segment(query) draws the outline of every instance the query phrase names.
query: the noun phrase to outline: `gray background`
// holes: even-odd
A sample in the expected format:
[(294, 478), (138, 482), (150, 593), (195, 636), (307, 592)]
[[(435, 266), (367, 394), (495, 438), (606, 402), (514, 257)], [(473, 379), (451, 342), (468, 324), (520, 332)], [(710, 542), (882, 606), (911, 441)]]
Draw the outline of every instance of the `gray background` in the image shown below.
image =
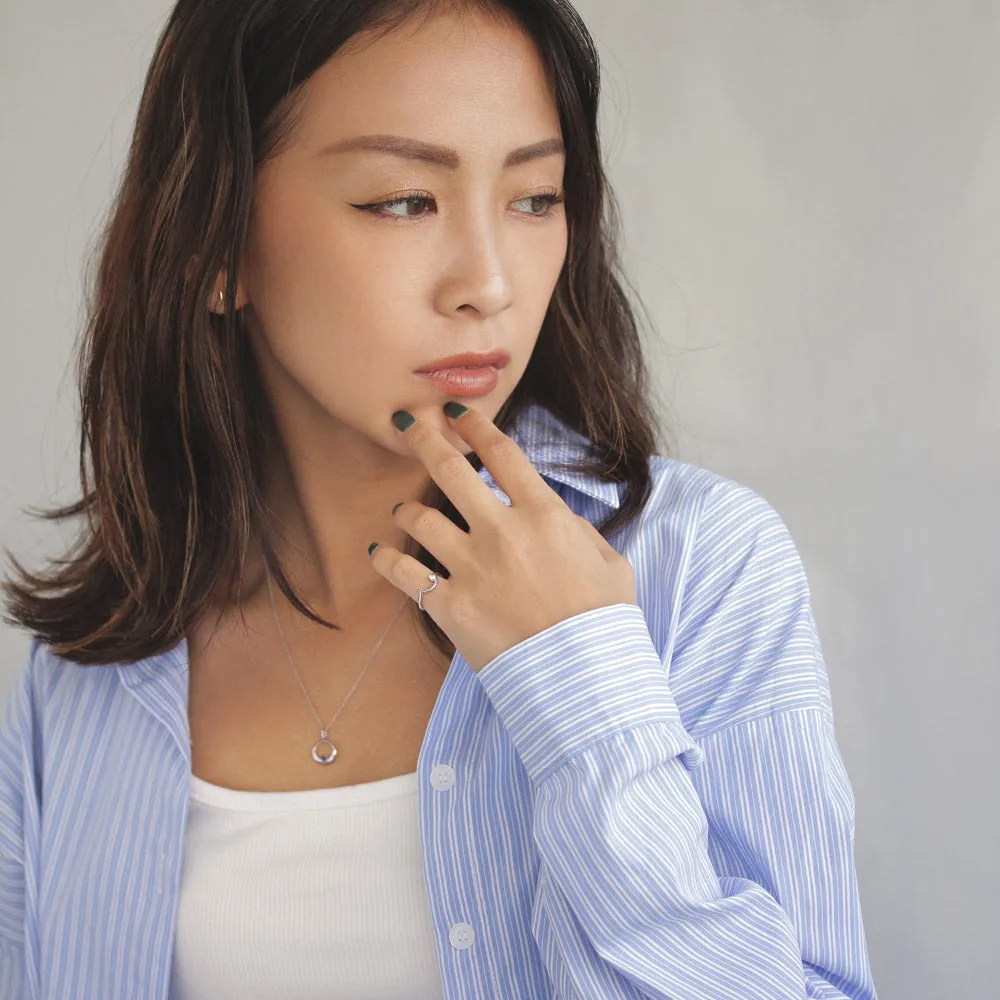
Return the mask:
[[(857, 865), (867, 936), (880, 1000), (997, 997), (995, 959), (1000, 891), (997, 728), (1000, 588), (1000, 253), (1000, 1), (787, 2), (580, 0), (577, 5), (598, 41), (605, 73), (602, 134), (609, 172), (623, 211), (625, 270), (650, 311), (649, 357), (678, 456), (743, 482), (765, 496), (786, 520), (804, 558), (830, 676), (838, 735), (857, 801)], [(82, 320), (82, 267), (123, 163), (141, 81), (169, 4), (144, 0), (27, 3), (0, 2), (0, 271), (3, 323), (0, 339), (0, 542), (31, 562), (69, 542), (72, 536), (32, 522), (19, 508), (76, 499), (76, 403), (70, 354)], [(24, 634), (0, 628), (0, 693), (6, 693), (28, 650)]]

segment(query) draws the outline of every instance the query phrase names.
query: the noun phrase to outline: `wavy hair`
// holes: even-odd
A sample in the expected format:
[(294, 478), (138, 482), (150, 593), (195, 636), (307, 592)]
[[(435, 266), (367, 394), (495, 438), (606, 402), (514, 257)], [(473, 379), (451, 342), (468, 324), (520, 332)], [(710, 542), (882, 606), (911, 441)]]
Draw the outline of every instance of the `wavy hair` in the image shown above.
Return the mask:
[[(147, 73), (122, 179), (92, 254), (99, 266), (85, 284), (86, 320), (75, 358), (80, 412), (79, 472), (82, 498), (68, 505), (26, 512), (46, 520), (86, 516), (71, 552), (35, 574), (6, 551), (15, 573), (4, 581), (5, 622), (31, 631), (61, 656), (85, 665), (133, 661), (176, 645), (220, 592), (239, 605), (238, 583), (250, 543), (257, 543), (276, 583), (301, 614), (334, 630), (298, 597), (279, 563), (265, 491), (265, 447), (273, 438), (273, 420), (234, 301), (256, 170), (286, 147), (298, 119), (302, 84), (360, 31), (380, 36), (422, 13), (472, 8), (510, 19), (533, 37), (557, 102), (566, 153), (564, 184), (569, 248), (527, 369), (494, 420), (506, 432), (529, 402), (539, 403), (588, 439), (592, 453), (571, 468), (626, 486), (622, 504), (598, 528), (605, 537), (635, 519), (651, 493), (650, 457), (659, 433), (635, 317), (622, 283), (617, 252), (619, 215), (602, 166), (598, 134), (599, 60), (592, 38), (569, 0), (179, 0), (168, 17)], [(467, 523), (435, 483), (422, 500), (468, 531)], [(223, 267), (227, 273), (224, 312), (215, 315), (205, 306)], [(424, 610), (420, 624), (442, 653), (455, 647)], [(410, 537), (406, 551), (446, 578), (448, 570)]]

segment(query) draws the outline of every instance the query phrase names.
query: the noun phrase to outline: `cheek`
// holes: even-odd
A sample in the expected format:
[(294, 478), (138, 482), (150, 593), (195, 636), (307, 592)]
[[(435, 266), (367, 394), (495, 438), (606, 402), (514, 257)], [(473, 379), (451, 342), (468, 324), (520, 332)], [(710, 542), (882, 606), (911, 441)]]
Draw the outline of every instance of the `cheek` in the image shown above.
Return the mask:
[[(386, 261), (385, 240), (381, 247), (369, 246), (347, 227), (303, 219), (301, 228), (291, 227), (284, 219), (259, 234), (254, 256), (258, 272), (252, 302), (262, 335), (279, 365), (325, 410), (337, 414), (364, 413), (376, 407), (395, 409), (408, 372), (406, 344), (412, 342), (414, 288), (427, 276), (407, 275), (405, 267), (394, 268)], [(386, 396), (390, 403), (375, 403)]]
[(566, 258), (568, 242), (566, 225), (564, 221), (559, 226), (553, 224), (553, 232), (550, 241), (537, 248), (531, 267), (524, 270), (524, 288), (530, 290), (529, 295), (533, 307), (539, 314), (539, 323), (543, 317), (554, 292)]
[(325, 247), (322, 232), (308, 216), (293, 204), (278, 203), (273, 200), (268, 203), (266, 212), (259, 213), (252, 221), (246, 248), (247, 290), (251, 305), (264, 335), (274, 346), (280, 332), (282, 340), (303, 327), (308, 319), (316, 316), (316, 297), (324, 289), (326, 282), (317, 278), (332, 264)]
[(345, 226), (335, 224), (322, 211), (271, 204), (267, 216), (258, 219), (247, 240), (248, 292), (263, 333), (271, 343), (276, 354), (283, 357), (289, 352), (308, 349), (326, 354), (349, 339), (341, 334), (361, 328), (360, 321), (367, 316), (366, 327), (373, 328), (373, 312), (385, 298), (386, 282), (383, 268), (376, 268)]
[(551, 292), (554, 288), (566, 258), (568, 246), (568, 233), (565, 215), (557, 221), (553, 221), (545, 239), (541, 241), (536, 254), (535, 266), (532, 273), (533, 284), (536, 289), (547, 289)]

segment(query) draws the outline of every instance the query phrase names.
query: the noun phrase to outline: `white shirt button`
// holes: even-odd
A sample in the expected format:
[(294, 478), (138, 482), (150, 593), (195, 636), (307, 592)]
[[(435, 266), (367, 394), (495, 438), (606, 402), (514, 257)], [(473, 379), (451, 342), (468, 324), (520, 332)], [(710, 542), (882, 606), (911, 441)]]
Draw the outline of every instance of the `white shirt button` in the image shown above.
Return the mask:
[(473, 944), (474, 938), (474, 931), (471, 925), (464, 923), (457, 923), (452, 926), (450, 930), (450, 941), (454, 948), (459, 949), (467, 949)]
[(455, 784), (456, 778), (454, 768), (447, 764), (439, 764), (433, 768), (430, 774), (430, 782), (435, 789), (441, 791), (449, 789)]

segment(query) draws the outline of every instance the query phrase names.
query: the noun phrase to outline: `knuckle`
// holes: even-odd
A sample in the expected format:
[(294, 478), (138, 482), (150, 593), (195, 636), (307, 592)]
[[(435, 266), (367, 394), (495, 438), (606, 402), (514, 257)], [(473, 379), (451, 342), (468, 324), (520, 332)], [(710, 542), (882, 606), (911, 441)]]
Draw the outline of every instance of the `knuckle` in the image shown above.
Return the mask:
[(487, 458), (495, 462), (503, 463), (514, 458), (516, 453), (520, 453), (520, 450), (515, 442), (510, 438), (505, 435), (503, 435), (491, 441), (486, 449), (487, 453)]
[(457, 453), (443, 458), (438, 467), (439, 474), (449, 482), (458, 482), (461, 476), (463, 476), (468, 466), (468, 460), (462, 455)]
[(417, 512), (413, 518), (412, 523), (413, 528), (418, 532), (425, 533), (429, 532), (436, 522), (436, 511), (428, 507), (424, 506)]
[(543, 495), (537, 498), (536, 507), (539, 515), (549, 527), (554, 529), (572, 522), (571, 518), (567, 521), (566, 514), (568, 509), (563, 501), (557, 496)]
[(481, 514), (477, 528), (495, 539), (504, 536), (511, 528), (511, 518), (505, 515), (509, 514), (508, 507), (498, 503), (489, 505)]
[(404, 568), (405, 558), (401, 555), (397, 555), (395, 559), (389, 564), (386, 571), (388, 576), (394, 583), (401, 584), (405, 583), (405, 575)]

